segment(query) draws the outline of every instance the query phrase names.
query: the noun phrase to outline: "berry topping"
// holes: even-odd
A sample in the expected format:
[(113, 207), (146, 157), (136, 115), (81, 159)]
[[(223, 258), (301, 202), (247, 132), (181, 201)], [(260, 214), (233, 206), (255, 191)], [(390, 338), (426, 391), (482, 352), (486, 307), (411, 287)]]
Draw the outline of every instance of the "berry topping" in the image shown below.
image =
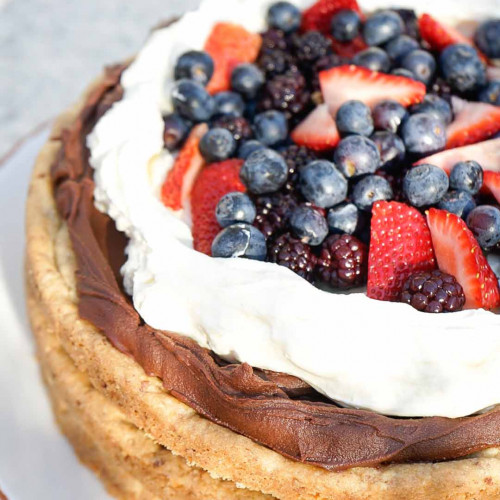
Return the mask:
[(326, 219), (320, 214), (318, 210), (309, 206), (303, 205), (294, 209), (290, 217), (290, 225), (292, 230), (296, 237), (304, 243), (314, 246), (320, 245), (324, 240), (328, 234), (328, 227)]
[(483, 187), (482, 191), (493, 196), (496, 201), (500, 203), (500, 172), (485, 171), (483, 181)]
[(354, 204), (361, 210), (370, 211), (375, 202), (384, 200), (387, 201), (393, 198), (393, 192), (390, 182), (383, 177), (376, 175), (367, 175), (360, 180), (355, 186), (353, 190), (352, 197)]
[(395, 170), (400, 167), (405, 157), (406, 152), (404, 144), (400, 137), (388, 131), (378, 131), (371, 136), (371, 140), (376, 144), (380, 154), (380, 168)]
[(284, 113), (274, 110), (270, 110), (265, 112), (264, 112), (257, 115), (254, 120), (254, 130), (256, 139), (267, 146), (273, 146), (278, 145), (286, 140), (288, 135), (288, 125), (286, 117)]
[(331, 34), (338, 42), (348, 42), (357, 37), (360, 31), (361, 23), (361, 19), (359, 13), (353, 10), (347, 9), (342, 9), (333, 16), (331, 22)]
[(217, 235), (213, 241), (211, 251), (213, 257), (228, 258), (245, 258), (262, 261), (265, 260), (267, 252), (266, 241), (263, 235), (254, 227), (250, 225), (240, 223), (226, 227)]
[(206, 89), (212, 94), (230, 89), (230, 79), (233, 69), (240, 63), (252, 63), (257, 59), (262, 42), (260, 35), (251, 33), (246, 30), (241, 26), (229, 23), (217, 23), (213, 29), (208, 39), (205, 44), (205, 51), (212, 56), (215, 66), (214, 73)]
[(245, 99), (251, 99), (255, 97), (264, 83), (265, 79), (263, 72), (254, 64), (244, 63), (236, 66), (231, 74), (231, 86), (233, 90), (240, 93)]
[(445, 211), (437, 209), (430, 209), (427, 216), (428, 224), (431, 232), (433, 245), (437, 262), (440, 270), (454, 276), (461, 285), (464, 291), (466, 299), (465, 308), (481, 308), (490, 309), (495, 307), (499, 304), (500, 298), (498, 287), (498, 281), (490, 267), (475, 237), (460, 217)]
[(327, 217), (327, 220), (331, 233), (340, 233), (353, 234), (358, 228), (360, 220), (360, 210), (352, 203), (343, 203), (329, 210)]
[(453, 189), (465, 191), (473, 195), (477, 194), (480, 190), (483, 182), (483, 168), (475, 161), (461, 161), (454, 165), (450, 173), (450, 187)]
[(268, 257), (269, 261), (285, 267), (289, 269), (308, 281), (312, 282), (314, 277), (314, 271), (317, 259), (315, 255), (311, 252), (311, 247), (305, 243), (294, 237), (289, 233), (285, 233), (280, 236), (269, 246)]
[(401, 295), (401, 301), (410, 305), (419, 311), (430, 313), (455, 312), (462, 310), (465, 303), (465, 295), (462, 287), (452, 275), (444, 273), (438, 269), (431, 271), (422, 271), (414, 274), (408, 278), (404, 285)]
[(398, 301), (404, 284), (409, 277), (418, 271), (428, 271), (435, 268), (435, 260), (431, 240), (431, 235), (424, 217), (417, 209), (398, 202), (379, 202), (374, 205), (372, 213), (371, 234), (369, 258), (367, 296), (379, 300)]
[(256, 215), (256, 209), (254, 204), (247, 194), (240, 192), (232, 192), (223, 196), (219, 201), (216, 208), (216, 219), (221, 227), (225, 227), (237, 223), (246, 223), (251, 224), (254, 222)]
[(334, 51), (336, 55), (347, 59), (351, 58), (361, 51), (367, 48), (367, 46), (363, 39), (361, 35), (348, 42), (341, 42), (331, 37), (332, 46)]
[(331, 25), (333, 16), (341, 10), (346, 9), (352, 10), (359, 13), (361, 12), (356, 0), (320, 0), (303, 12), (301, 29), (303, 31), (316, 30), (326, 34), (330, 32)]
[(500, 58), (500, 19), (491, 19), (484, 22), (479, 26), (475, 34), (475, 41), (480, 50), (487, 56), (492, 59), (496, 59)]
[(486, 87), (481, 90), (478, 95), (479, 101), (498, 106), (500, 106), (500, 80), (496, 80), (488, 83)]
[(470, 212), (466, 219), (467, 225), (476, 238), (480, 246), (485, 249), (490, 249), (496, 246), (500, 241), (500, 210), (494, 206), (488, 205), (481, 205)]
[(163, 136), (166, 149), (172, 152), (178, 148), (188, 135), (190, 128), (190, 124), (179, 115), (175, 113), (173, 113), (163, 117), (164, 125), (164, 132)]
[(230, 158), (236, 150), (236, 142), (231, 134), (228, 130), (221, 128), (213, 128), (206, 133), (202, 138), (199, 144), (199, 148), (202, 155), (207, 162), (210, 163), (223, 161)]
[(172, 90), (172, 101), (175, 111), (185, 118), (194, 122), (201, 122), (209, 120), (215, 111), (215, 101), (207, 92), (201, 84), (192, 80), (183, 79), (176, 82)]
[(275, 151), (270, 149), (262, 149), (253, 152), (245, 161), (241, 169), (240, 175), (242, 181), (247, 187), (249, 191), (255, 194), (264, 194), (274, 192), (278, 190), (285, 184), (288, 174), (288, 167), (285, 161), (281, 155)]
[(417, 49), (410, 52), (405, 56), (401, 62), (401, 67), (408, 70), (413, 74), (415, 79), (427, 86), (430, 84), (434, 77), (436, 70), (436, 62), (432, 54), (424, 50)]
[(206, 254), (210, 255), (213, 240), (220, 230), (220, 226), (216, 218), (215, 211), (218, 203), (222, 196), (228, 193), (237, 191), (241, 192), (245, 192), (245, 187), (241, 182), (239, 177), (240, 169), (242, 164), (242, 160), (229, 160), (219, 163), (215, 163), (204, 168), (199, 174), (194, 184), (191, 195), (191, 208), (193, 243), (194, 249)]
[(440, 209), (450, 212), (466, 220), (467, 215), (476, 207), (475, 201), (471, 194), (465, 191), (458, 191), (452, 190), (445, 193), (445, 194), (436, 206)]
[(245, 160), (255, 151), (262, 149), (265, 149), (265, 146), (260, 142), (256, 140), (251, 140), (243, 142), (238, 151), (238, 157)]
[(433, 114), (447, 125), (453, 121), (453, 113), (450, 104), (446, 100), (435, 94), (426, 94), (422, 102), (411, 107), (411, 113), (422, 113)]
[(385, 51), (378, 47), (370, 47), (359, 52), (352, 58), (352, 62), (354, 65), (366, 68), (372, 71), (388, 72), (391, 66), (391, 63), (389, 57)]
[(449, 181), (448, 177), (444, 171), (436, 166), (428, 164), (421, 164), (407, 171), (403, 181), (403, 190), (406, 197), (414, 207), (422, 207), (432, 205), (440, 201), (449, 188)]
[(291, 195), (286, 195), (280, 192), (269, 195), (258, 196), (254, 198), (257, 214), (254, 224), (265, 236), (266, 238), (270, 238), (287, 226), (291, 213), (298, 205), (296, 198)]
[(403, 33), (405, 29), (404, 23), (400, 16), (396, 12), (388, 10), (376, 12), (367, 19), (363, 28), (363, 36), (366, 43), (371, 46), (384, 44)]
[(447, 47), (454, 44), (471, 44), (471, 41), (456, 30), (443, 24), (428, 14), (423, 14), (418, 20), (421, 37), (430, 45), (431, 49), (439, 52), (443, 50)]
[(366, 282), (368, 254), (366, 246), (354, 236), (347, 234), (340, 235), (335, 234), (328, 237), (322, 244), (316, 270), (317, 279), (323, 283), (335, 288), (342, 289), (346, 289), (361, 285)]
[(434, 114), (428, 113), (418, 113), (409, 117), (402, 125), (402, 136), (406, 149), (408, 152), (420, 155), (430, 154), (444, 149), (446, 145), (446, 127), (443, 121)]
[(403, 34), (391, 40), (385, 47), (385, 49), (388, 55), (393, 62), (398, 65), (402, 62), (405, 56), (412, 51), (420, 48), (418, 41), (411, 37), (407, 35)]
[(301, 169), (311, 162), (317, 160), (317, 156), (314, 151), (302, 146), (292, 145), (281, 151), (281, 153), (287, 164), (288, 168), (288, 180), (285, 189), (288, 191), (293, 191), (296, 187), (297, 182), (299, 177), (299, 173)]
[(288, 52), (276, 49), (277, 50), (268, 50), (262, 53), (259, 58), (257, 63), (260, 69), (265, 73), (268, 78), (288, 72), (298, 72), (297, 62), (293, 55)]
[(213, 122), (213, 127), (225, 129), (230, 132), (235, 141), (239, 143), (241, 141), (247, 141), (253, 137), (253, 132), (251, 127), (247, 120), (243, 117), (239, 116), (233, 116), (227, 115), (219, 118)]
[(235, 92), (228, 91), (224, 91), (214, 95), (215, 107), (215, 115), (230, 116), (242, 116), (245, 110), (245, 103), (241, 95)]
[(405, 25), (405, 34), (415, 39), (419, 39), (420, 37), (418, 23), (418, 19), (415, 11), (411, 9), (398, 8), (393, 10), (399, 14)]
[(364, 174), (373, 173), (380, 167), (380, 156), (379, 151), (375, 143), (371, 140), (363, 136), (352, 135), (347, 137), (340, 142), (337, 147), (334, 154), (334, 163), (344, 176), (348, 178), (359, 176)]
[(397, 132), (402, 122), (407, 118), (408, 114), (407, 110), (398, 102), (390, 100), (386, 100), (380, 102), (374, 106), (372, 114), (375, 128), (378, 130), (385, 130), (393, 133)]
[(280, 1), (271, 6), (268, 11), (267, 18), (268, 25), (273, 28), (276, 28), (286, 33), (291, 33), (299, 29), (301, 22), (301, 12), (297, 7), (288, 2)]
[(338, 110), (336, 116), (336, 122), (337, 128), (342, 135), (359, 134), (359, 135), (370, 136), (374, 130), (374, 126), (370, 108), (360, 101), (352, 100), (344, 103)]
[(296, 55), (300, 63), (306, 67), (321, 58), (332, 52), (332, 46), (331, 41), (319, 32), (317, 31), (309, 31), (294, 40), (295, 50)]
[(186, 79), (194, 80), (205, 86), (212, 77), (214, 69), (214, 64), (210, 55), (205, 52), (192, 50), (181, 55), (176, 64), (174, 72), (175, 80)]
[(167, 176), (162, 188), (162, 200), (165, 205), (174, 210), (180, 210), (189, 196), (193, 185), (197, 176), (206, 163), (199, 151), (199, 144), (201, 139), (206, 133), (208, 129), (207, 124), (200, 124), (193, 129), (182, 149), (179, 153), (172, 168), (168, 172)]

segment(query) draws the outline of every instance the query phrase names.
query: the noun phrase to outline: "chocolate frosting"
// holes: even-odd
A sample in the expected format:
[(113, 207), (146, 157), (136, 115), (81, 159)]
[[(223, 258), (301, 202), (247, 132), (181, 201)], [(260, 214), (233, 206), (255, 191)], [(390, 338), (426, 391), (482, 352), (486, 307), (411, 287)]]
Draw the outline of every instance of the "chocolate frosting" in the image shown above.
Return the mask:
[(392, 462), (437, 461), (457, 458), (482, 449), (500, 445), (500, 408), (477, 416), (453, 419), (437, 417), (414, 419), (391, 418), (370, 411), (340, 408), (317, 393), (302, 381), (287, 375), (254, 369), (246, 364), (225, 364), (213, 353), (203, 348), (188, 338), (169, 332), (155, 330), (143, 322), (122, 288), (119, 269), (124, 259), (125, 237), (117, 231), (112, 219), (94, 209), (92, 172), (84, 139), (97, 120), (113, 102), (121, 98), (119, 80), (123, 65), (108, 69), (105, 79), (89, 97), (85, 107), (73, 126), (62, 134), (63, 146), (52, 170), (55, 198), (60, 215), (66, 220), (77, 263), (76, 273), (80, 315), (100, 329), (117, 349), (134, 358), (148, 375), (160, 377), (166, 390), (205, 417), (295, 460), (333, 470), (340, 470), (356, 466), (372, 466)]

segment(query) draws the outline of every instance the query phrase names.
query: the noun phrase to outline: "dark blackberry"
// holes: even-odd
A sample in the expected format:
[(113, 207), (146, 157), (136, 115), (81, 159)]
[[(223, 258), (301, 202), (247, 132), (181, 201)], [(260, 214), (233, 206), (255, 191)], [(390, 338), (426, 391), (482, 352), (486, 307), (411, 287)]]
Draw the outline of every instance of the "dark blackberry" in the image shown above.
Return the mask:
[(280, 50), (270, 50), (261, 53), (257, 62), (258, 65), (262, 71), (266, 74), (267, 78), (271, 78), (277, 75), (280, 75), (286, 72), (298, 72), (298, 64), (293, 55), (288, 52)]
[(435, 94), (442, 98), (451, 103), (452, 90), (449, 84), (442, 78), (438, 77), (432, 84), (429, 89), (429, 93)]
[(339, 66), (346, 63), (345, 59), (339, 56), (338, 54), (330, 53), (320, 58), (316, 61), (312, 67), (311, 78), (311, 86), (314, 91), (320, 91), (319, 72), (327, 70)]
[(465, 303), (465, 297), (462, 286), (458, 283), (454, 276), (442, 272), (438, 270), (432, 271), (422, 271), (414, 274), (408, 278), (404, 285), (401, 295), (401, 302), (409, 304), (416, 309), (423, 312), (435, 313), (448, 312), (454, 312), (462, 310)]
[(285, 233), (280, 236), (269, 245), (268, 252), (268, 260), (279, 265), (286, 267), (311, 283), (314, 278), (314, 271), (317, 259), (313, 253), (310, 246), (293, 237), (290, 233)]
[(334, 288), (342, 289), (346, 289), (361, 285), (366, 282), (368, 254), (366, 245), (352, 235), (346, 234), (335, 234), (329, 236), (322, 244), (319, 258), (316, 269), (316, 275), (318, 280)]
[(376, 174), (386, 179), (390, 184), (393, 191), (393, 200), (403, 202), (407, 201), (403, 192), (403, 181), (405, 174), (408, 169), (407, 167), (403, 167), (400, 171), (381, 169), (377, 170)]
[(295, 196), (291, 194), (273, 193), (274, 194), (257, 196), (253, 200), (255, 204), (257, 214), (253, 225), (263, 233), (266, 238), (271, 238), (286, 229), (291, 212), (298, 206), (298, 202)]
[(416, 14), (414, 10), (410, 9), (393, 9), (402, 19), (404, 23), (405, 27), (405, 34), (415, 39), (419, 39), (420, 33), (419, 35), (418, 19)]
[(222, 128), (228, 130), (232, 134), (234, 138), (237, 142), (249, 140), (249, 139), (253, 138), (253, 132), (251, 127), (247, 120), (243, 117), (227, 115), (218, 118), (214, 121), (212, 126), (215, 128)]
[(317, 31), (309, 31), (303, 35), (294, 37), (293, 41), (297, 58), (304, 68), (308, 68), (313, 63), (332, 52), (332, 46), (331, 41), (327, 39), (324, 35)]
[(288, 49), (288, 41), (286, 36), (284, 32), (278, 29), (269, 29), (261, 34), (262, 42), (261, 49), (261, 53), (278, 50), (285, 51)]
[(288, 165), (289, 173), (288, 179), (283, 189), (285, 191), (291, 192), (295, 190), (299, 175), (299, 172), (302, 167), (315, 160), (319, 158), (318, 157), (315, 152), (305, 147), (296, 145), (292, 145), (280, 152)]
[(303, 75), (299, 73), (289, 73), (276, 76), (266, 83), (262, 96), (259, 103), (260, 110), (269, 110), (274, 109), (285, 113), (286, 117), (289, 119), (296, 116), (300, 116), (306, 109), (310, 99), (310, 95), (307, 89), (306, 81)]

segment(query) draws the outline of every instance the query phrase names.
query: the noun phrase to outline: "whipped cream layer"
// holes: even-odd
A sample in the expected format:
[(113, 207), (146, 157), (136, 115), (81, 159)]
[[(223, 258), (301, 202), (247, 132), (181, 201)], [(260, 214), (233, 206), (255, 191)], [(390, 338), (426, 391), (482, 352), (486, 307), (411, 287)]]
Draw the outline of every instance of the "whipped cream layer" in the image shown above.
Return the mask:
[[(287, 269), (274, 264), (240, 259), (214, 259), (193, 250), (188, 207), (178, 213), (167, 209), (160, 201), (161, 184), (174, 159), (163, 147), (163, 114), (171, 110), (170, 96), (175, 60), (188, 49), (201, 49), (214, 24), (222, 20), (241, 24), (253, 32), (265, 29), (265, 13), (272, 0), (206, 0), (196, 12), (187, 14), (171, 27), (154, 32), (133, 63), (122, 76), (124, 98), (114, 105), (97, 124), (88, 140), (96, 181), (95, 205), (115, 220), (117, 228), (128, 235), (127, 261), (122, 270), (125, 286), (142, 318), (153, 328), (182, 333), (230, 361), (246, 362), (255, 367), (283, 372), (299, 377), (330, 398), (342, 404), (398, 416), (466, 416), (500, 402), (500, 316), (483, 310), (437, 315), (421, 313), (406, 305), (370, 300), (362, 292), (345, 295), (321, 291)], [(450, 20), (447, 9), (451, 9), (461, 18), (481, 20), (491, 14), (491, 2), (483, 0), (470, 5), (463, 2), (422, 2), (421, 9)], [(393, 4), (366, 0), (361, 7), (371, 9)], [(313, 0), (295, 0), (298, 6), (305, 9)], [(413, 6), (409, 0), (397, 4)]]

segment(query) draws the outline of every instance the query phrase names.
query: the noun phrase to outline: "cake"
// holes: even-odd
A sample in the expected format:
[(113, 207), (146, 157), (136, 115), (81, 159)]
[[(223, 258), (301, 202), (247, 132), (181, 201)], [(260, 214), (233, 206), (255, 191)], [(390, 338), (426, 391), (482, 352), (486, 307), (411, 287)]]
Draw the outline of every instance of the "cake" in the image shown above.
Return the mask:
[(355, 0), (274, 2), (267, 0), (205, 0), (198, 10), (156, 30), (133, 61), (108, 68), (73, 108), (59, 118), (35, 166), (27, 205), (27, 302), (42, 369), (57, 421), (82, 461), (97, 472), (112, 495), (121, 498), (423, 498), (427, 499), (498, 498), (500, 494), (500, 341), (496, 309), (500, 303), (495, 257), (500, 240), (500, 115), (494, 35), (500, 30), (487, 2), (467, 7), (476, 22), (472, 33), (458, 30), (438, 5), (431, 14), (404, 9), (376, 11), (380, 3), (358, 6)]

